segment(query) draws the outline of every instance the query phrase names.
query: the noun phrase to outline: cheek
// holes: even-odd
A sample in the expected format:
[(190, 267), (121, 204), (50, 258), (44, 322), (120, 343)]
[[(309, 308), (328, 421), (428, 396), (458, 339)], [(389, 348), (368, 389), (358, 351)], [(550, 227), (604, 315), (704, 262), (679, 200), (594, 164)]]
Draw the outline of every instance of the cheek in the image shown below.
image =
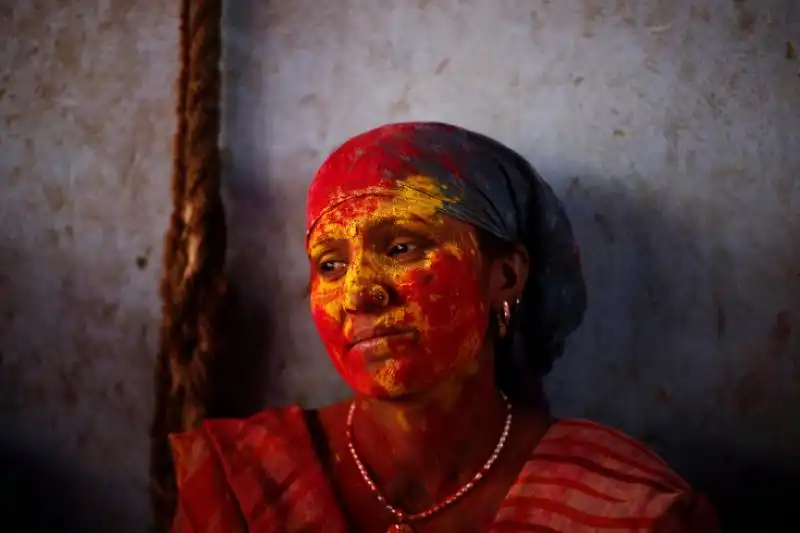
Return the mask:
[(337, 366), (343, 354), (346, 341), (342, 325), (342, 311), (341, 306), (342, 292), (341, 287), (328, 285), (316, 279), (312, 283), (310, 294), (310, 309), (312, 317), (322, 341)]
[[(458, 351), (453, 349), (453, 343), (462, 346), (466, 343), (479, 345), (483, 339), (487, 323), (486, 298), (480, 282), (480, 271), (473, 258), (466, 253), (464, 258), (445, 253), (431, 261), (429, 267), (412, 272), (404, 283), (399, 284), (405, 300), (412, 308), (416, 307), (419, 315), (416, 319), (426, 344), (425, 349), (435, 358), (455, 359), (458, 355)], [(480, 346), (471, 346), (476, 349)]]
[(311, 313), (319, 335), (328, 354), (336, 370), (354, 390), (362, 394), (373, 395), (379, 395), (392, 391), (393, 375), (389, 367), (383, 368), (375, 375), (368, 369), (364, 359), (348, 357), (345, 313), (342, 307), (342, 303), (345, 297), (346, 289), (343, 283), (328, 284), (323, 281), (316, 280), (312, 282), (311, 295)]
[(312, 289), (311, 300), (311, 313), (319, 335), (328, 354), (338, 374), (356, 391), (361, 394), (379, 396), (390, 391), (393, 381), (388, 379), (386, 384), (382, 383), (381, 377), (387, 369), (374, 376), (368, 369), (364, 361), (357, 358), (347, 357), (347, 338), (344, 332), (344, 313), (339, 302), (344, 291), (340, 289), (329, 289), (322, 291), (318, 289)]

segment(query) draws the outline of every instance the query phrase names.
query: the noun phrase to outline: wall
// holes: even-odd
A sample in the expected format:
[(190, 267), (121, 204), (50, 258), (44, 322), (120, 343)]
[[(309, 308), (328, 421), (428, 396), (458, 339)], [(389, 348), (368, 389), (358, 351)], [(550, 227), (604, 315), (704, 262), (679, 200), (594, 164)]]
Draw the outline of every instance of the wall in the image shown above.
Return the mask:
[(582, 245), (590, 294), (589, 313), (547, 384), (557, 414), (587, 416), (618, 426), (647, 441), (732, 511), (765, 505), (791, 482), (771, 469), (800, 468), (800, 165), (800, 63), (786, 58), (786, 41), (800, 42), (800, 4), (791, 0), (542, 0), (530, 1), (432, 0), (383, 2), (298, 0), (229, 7), (227, 30), (229, 186), (234, 254), (232, 267), (249, 301), (254, 330), (271, 323), (268, 401), (322, 404), (345, 393), (322, 356), (305, 311), (302, 228), (304, 187), (315, 168), (332, 148), (351, 135), (383, 122), (419, 119), (447, 120), (493, 135), (526, 154), (564, 199)]
[[(348, 136), (386, 121), (421, 119), (452, 121), (497, 137), (528, 156), (564, 199), (582, 247), (590, 293), (589, 314), (547, 384), (557, 414), (589, 417), (615, 425), (647, 441), (720, 501), (729, 518), (745, 524), (736, 511), (746, 501), (751, 511), (791, 485), (791, 469), (800, 469), (800, 233), (800, 63), (786, 57), (786, 41), (800, 45), (800, 7), (794, 0), (517, 0), (295, 1), (291, 2), (229, 2), (226, 17), (226, 192), (231, 230), (231, 270), (239, 294), (244, 350), (263, 363), (254, 374), (262, 402), (320, 405), (347, 394), (322, 352), (306, 313), (302, 222), (305, 185), (324, 155)], [(43, 478), (63, 480), (64, 491), (88, 487), (93, 520), (122, 523), (141, 531), (146, 509), (146, 432), (151, 410), (151, 374), (158, 310), (156, 291), (161, 236), (166, 225), (173, 78), (176, 70), (176, 13), (151, 1), (62, 3), (41, 1), (0, 11), (4, 34), (15, 36), (0, 52), (0, 165), (3, 187), (0, 244), (0, 327), (2, 426), (9, 453), (46, 457), (59, 467), (40, 467)]]
[(177, 69), (177, 9), (156, 1), (30, 1), (4, 3), (0, 9), (0, 180), (0, 455), (3, 467), (2, 518), (20, 502), (36, 500), (41, 506), (26, 520), (31, 529), (94, 531), (143, 531), (148, 522), (147, 477), (148, 433), (152, 407), (152, 369), (159, 316), (157, 281), (160, 275), (161, 242), (169, 210), (170, 142), (174, 127), (172, 89)]

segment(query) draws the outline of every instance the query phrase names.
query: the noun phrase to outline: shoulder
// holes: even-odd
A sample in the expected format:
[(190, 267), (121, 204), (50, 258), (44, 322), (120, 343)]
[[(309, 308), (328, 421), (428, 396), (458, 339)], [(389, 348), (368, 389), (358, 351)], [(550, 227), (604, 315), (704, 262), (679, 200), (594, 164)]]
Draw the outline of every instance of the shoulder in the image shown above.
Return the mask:
[(202, 476), (212, 469), (217, 469), (232, 460), (243, 459), (251, 455), (256, 450), (262, 451), (271, 448), (275, 451), (291, 449), (295, 441), (302, 440), (305, 434), (304, 415), (303, 411), (298, 405), (276, 409), (269, 409), (243, 419), (210, 419), (203, 421), (200, 427), (186, 432), (171, 434), (169, 438), (178, 485), (179, 487), (190, 478), (198, 475)]
[[(253, 531), (320, 531), (322, 522), (338, 520), (335, 498), (328, 487), (306, 425), (306, 413), (298, 406), (280, 409), (271, 409), (246, 419), (214, 419), (205, 421), (195, 430), (169, 436), (173, 454), (180, 513), (190, 517), (195, 531), (240, 531), (242, 522)], [(345, 531), (337, 525), (329, 531)]]
[(704, 508), (705, 517), (687, 516), (688, 510), (696, 511), (697, 497), (686, 482), (668, 466), (665, 461), (641, 442), (615, 429), (587, 420), (567, 419), (556, 422), (539, 442), (522, 471), (503, 508), (506, 519), (547, 525), (568, 523), (568, 531), (596, 530), (593, 528), (618, 528), (624, 530), (665, 531), (661, 525), (669, 521), (671, 528), (676, 519), (683, 524), (676, 532), (717, 531), (713, 529), (699, 529), (697, 524), (715, 520), (710, 508)]
[(609, 485), (619, 485), (619, 487), (644, 486), (653, 491), (671, 493), (689, 490), (689, 486), (679, 475), (674, 472), (662, 458), (640, 441), (616, 429), (591, 421), (579, 419), (565, 419), (555, 423), (546, 434), (535, 449), (531, 459), (538, 463), (548, 465), (548, 470), (580, 473), (582, 477), (600, 480)]
[(246, 418), (237, 419), (231, 418), (209, 419), (204, 420), (198, 428), (184, 432), (170, 434), (169, 439), (173, 448), (183, 448), (202, 445), (210, 436), (217, 440), (222, 440), (226, 444), (233, 444), (250, 440), (255, 435), (268, 434), (295, 433), (298, 424), (302, 425), (303, 417), (303, 410), (298, 406), (294, 405), (286, 407), (265, 410)]

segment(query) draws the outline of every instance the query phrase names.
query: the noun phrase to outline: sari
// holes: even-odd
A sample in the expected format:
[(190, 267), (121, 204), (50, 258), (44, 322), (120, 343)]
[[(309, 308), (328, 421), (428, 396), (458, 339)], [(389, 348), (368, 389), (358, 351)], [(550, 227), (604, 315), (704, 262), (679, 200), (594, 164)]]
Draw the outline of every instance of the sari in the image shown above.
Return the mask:
[[(699, 494), (695, 493), (662, 459), (637, 440), (604, 425), (580, 419), (565, 419), (556, 421), (537, 444), (502, 503), (488, 533), (536, 532), (545, 533), (633, 532), (642, 533), (714, 533), (720, 530), (713, 507)], [(222, 419), (205, 421), (198, 430), (170, 436), (180, 497), (172, 533), (347, 533), (349, 529), (334, 490), (316, 452), (308, 422), (308, 413), (297, 406), (267, 410), (245, 420)]]

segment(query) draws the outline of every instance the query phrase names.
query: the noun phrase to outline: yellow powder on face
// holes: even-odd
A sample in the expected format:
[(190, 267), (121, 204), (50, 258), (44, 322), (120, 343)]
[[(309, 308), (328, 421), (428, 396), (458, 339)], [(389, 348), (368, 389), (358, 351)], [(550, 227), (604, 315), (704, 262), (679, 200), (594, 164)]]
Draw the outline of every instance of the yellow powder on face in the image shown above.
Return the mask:
[(402, 323), (410, 317), (414, 318), (414, 314), (411, 309), (407, 308), (399, 307), (388, 309), (381, 315), (375, 319), (375, 325), (378, 327), (390, 327), (396, 324)]
[(403, 394), (406, 391), (404, 387), (397, 378), (397, 374), (400, 363), (394, 359), (389, 359), (382, 363), (381, 367), (375, 376), (375, 382), (384, 390), (389, 394), (395, 396)]
[(405, 323), (410, 320), (416, 325), (420, 325), (421, 331), (426, 331), (427, 325), (427, 320), (423, 313), (421, 306), (418, 302), (407, 302), (405, 307), (390, 308), (385, 310), (382, 315), (376, 318), (376, 326), (391, 326), (396, 324)]
[[(355, 200), (366, 200), (367, 219), (380, 218), (386, 208), (395, 215), (406, 212), (408, 216), (429, 220), (439, 213), (447, 198), (441, 186), (432, 178), (424, 176), (410, 176), (404, 180), (396, 181), (396, 189), (390, 190), (380, 188), (374, 190), (374, 195), (370, 189), (351, 194), (351, 199), (343, 202)], [(313, 249), (314, 244), (326, 238), (333, 238), (337, 236), (355, 237), (359, 232), (358, 216), (354, 218), (350, 211), (334, 208), (323, 213), (315, 224), (308, 241), (308, 252)], [(400, 201), (392, 202), (380, 202), (387, 197)]]
[(357, 307), (358, 299), (362, 297), (361, 291), (366, 287), (378, 284), (384, 274), (374, 263), (374, 261), (367, 260), (364, 256), (370, 256), (369, 252), (365, 253), (362, 246), (359, 244), (357, 239), (352, 239), (354, 244), (351, 248), (351, 252), (350, 263), (345, 274), (343, 287), (345, 299), (345, 305), (351, 308)]
[[(343, 297), (352, 299), (358, 296), (358, 291), (367, 283), (381, 275), (400, 273), (387, 272), (388, 264), (378, 268), (375, 261), (369, 261), (369, 253), (360, 246), (359, 237), (365, 227), (376, 220), (394, 220), (401, 223), (422, 219), (433, 225), (441, 224), (441, 217), (436, 216), (444, 201), (444, 196), (440, 187), (433, 179), (422, 176), (413, 176), (404, 181), (398, 182), (398, 188), (392, 196), (379, 195), (360, 197), (366, 200), (362, 214), (354, 216), (350, 212), (334, 209), (324, 214), (320, 219), (308, 243), (308, 252), (310, 257), (315, 258), (324, 252), (324, 243), (329, 240), (345, 240), (350, 243), (348, 262), (349, 266), (344, 279), (344, 286), (340, 289), (345, 293), (326, 292), (330, 285), (342, 285), (321, 279), (313, 289), (312, 300), (316, 307), (322, 307), (328, 315), (335, 316), (335, 305), (329, 305)], [(448, 252), (460, 257), (462, 252), (458, 247), (447, 244)]]
[(391, 353), (389, 344), (389, 340), (386, 338), (381, 338), (376, 340), (376, 344), (374, 346), (374, 355), (383, 354), (389, 355)]
[(322, 283), (318, 283), (310, 290), (310, 301), (311, 309), (321, 308), (327, 316), (334, 318), (339, 318), (341, 291), (334, 287)]
[(462, 246), (455, 242), (448, 242), (443, 245), (444, 250), (450, 255), (459, 259), (463, 258), (464, 251)]
[[(347, 312), (348, 306), (355, 307), (360, 292), (371, 285), (401, 286), (410, 281), (410, 273), (431, 269), (433, 262), (448, 257), (463, 258), (466, 253), (471, 257), (477, 256), (477, 241), (474, 232), (466, 232), (442, 243), (438, 251), (427, 256), (412, 266), (388, 261), (382, 250), (370, 249), (363, 239), (364, 230), (379, 221), (390, 220), (399, 224), (419, 225), (421, 220), (431, 229), (446, 223), (440, 211), (446, 199), (439, 184), (433, 179), (423, 176), (413, 176), (397, 183), (397, 189), (390, 196), (385, 193), (359, 197), (357, 205), (349, 204), (355, 209), (333, 209), (322, 216), (308, 241), (311, 258), (319, 260), (330, 240), (338, 241), (338, 251), (331, 254), (332, 260), (346, 261), (347, 266), (342, 276), (329, 278), (317, 276), (312, 284), (311, 299), (313, 309), (323, 312), (342, 324), (345, 336), (350, 336), (352, 328)], [(418, 302), (407, 302), (403, 307), (384, 309), (377, 320), (377, 326), (411, 323), (424, 335), (430, 331), (430, 324)], [(397, 378), (399, 360), (389, 359), (381, 364), (373, 378), (388, 394), (399, 395), (407, 392)], [(466, 315), (472, 314), (475, 310), (453, 309), (452, 328)], [(476, 351), (476, 339), (470, 338), (466, 344), (459, 347), (459, 360), (463, 360), (462, 352)], [(441, 301), (441, 294), (429, 294), (430, 301)], [(455, 401), (459, 392), (453, 389), (450, 400)], [(443, 330), (450, 329), (449, 323)]]
[(408, 432), (410, 429), (410, 425), (405, 414), (402, 410), (396, 410), (396, 419), (399, 427), (404, 431)]
[(417, 215), (426, 218), (431, 217), (440, 210), (444, 203), (446, 196), (440, 184), (432, 178), (425, 176), (418, 175), (416, 176), (410, 176), (403, 180), (397, 182), (399, 196), (407, 200), (413, 205)]
[(432, 179), (422, 176), (413, 176), (397, 183), (397, 189), (391, 197), (391, 201), (384, 201), (374, 212), (369, 214), (369, 219), (379, 219), (389, 217), (394, 218), (401, 222), (410, 222), (417, 218), (434, 225), (441, 224), (440, 210), (444, 204), (445, 198), (440, 186)]

